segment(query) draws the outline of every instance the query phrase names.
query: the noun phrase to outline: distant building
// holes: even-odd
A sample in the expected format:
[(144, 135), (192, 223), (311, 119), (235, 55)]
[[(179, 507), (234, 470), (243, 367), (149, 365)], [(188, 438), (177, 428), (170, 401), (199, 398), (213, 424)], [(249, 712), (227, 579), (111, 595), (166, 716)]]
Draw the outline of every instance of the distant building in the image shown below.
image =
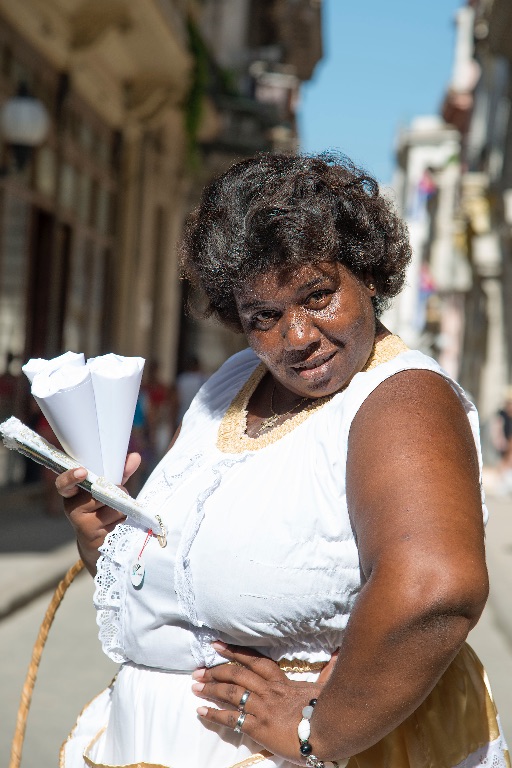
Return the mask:
[(453, 71), (442, 105), (442, 116), (426, 123), (420, 118), (398, 137), (396, 190), (397, 202), (410, 227), (414, 256), (404, 297), (399, 299), (390, 317), (406, 340), (424, 347), (438, 358), (475, 399), (485, 423), (500, 405), (506, 387), (512, 380), (512, 148), (512, 123), (510, 117), (512, 42), (512, 6), (508, 0), (471, 0), (456, 13), (456, 36)]
[(456, 190), (460, 173), (460, 139), (458, 131), (447, 125), (437, 116), (415, 118), (408, 129), (401, 130), (397, 142), (397, 165), (393, 186), (397, 207), (408, 226), (413, 254), (404, 290), (394, 301), (384, 320), (412, 347), (418, 347), (443, 359), (445, 365), (454, 376), (457, 366), (454, 335), (459, 336), (462, 307), (457, 295), (468, 288), (467, 270), (453, 247), (453, 220), (456, 203)]
[(510, 33), (512, 22), (512, 7), (507, 0), (480, 0), (463, 6), (458, 13), (458, 41), (454, 72), (443, 106), (443, 116), (458, 127), (461, 133), (462, 163), (458, 216), (463, 225), (463, 246), (473, 279), (465, 301), (465, 330), (462, 347), (460, 377), (461, 383), (473, 393), (478, 402), (484, 420), (491, 416), (501, 403), (506, 386), (512, 379), (512, 314), (510, 300), (512, 285), (512, 259), (510, 235), (512, 218), (508, 209), (509, 191), (512, 187), (512, 125), (510, 119), (510, 100), (512, 48)]
[(122, 0), (47, 3), (28, 0), (22, 3), (0, 3), (0, 102), (4, 103), (22, 84), (46, 106), (50, 120), (49, 138), (29, 158), (21, 170), (10, 163), (11, 149), (3, 145), (5, 172), (0, 179), (0, 307), (0, 360), (7, 349), (24, 359), (33, 356), (49, 357), (69, 348), (89, 356), (111, 350), (159, 358), (168, 377), (172, 373), (179, 313), (175, 243), (183, 217), (183, 180), (186, 176), (186, 136), (183, 114), (193, 63), (189, 48), (185, 13), (173, 2), (140, 0), (136, 5)]

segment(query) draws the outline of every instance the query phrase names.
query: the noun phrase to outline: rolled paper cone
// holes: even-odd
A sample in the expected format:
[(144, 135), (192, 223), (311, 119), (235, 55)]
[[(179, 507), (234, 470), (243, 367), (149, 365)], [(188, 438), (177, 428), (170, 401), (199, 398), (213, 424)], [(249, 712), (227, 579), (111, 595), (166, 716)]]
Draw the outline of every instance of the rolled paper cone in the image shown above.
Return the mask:
[(133, 421), (145, 360), (139, 357), (125, 357), (110, 353), (99, 357), (89, 359), (87, 366), (91, 373), (94, 392), (104, 474), (106, 478), (114, 483), (121, 484)]
[(22, 370), (29, 380), (31, 385), (36, 374), (44, 370), (48, 373), (52, 371), (56, 370), (64, 365), (69, 365), (84, 366), (85, 362), (84, 353), (68, 352), (49, 360), (38, 358), (31, 358), (27, 363), (22, 366)]
[(103, 476), (104, 472), (94, 393), (91, 374), (87, 366), (80, 366), (73, 362), (56, 369), (43, 367), (34, 377), (32, 384), (32, 393), (64, 450), (82, 465), (97, 475)]

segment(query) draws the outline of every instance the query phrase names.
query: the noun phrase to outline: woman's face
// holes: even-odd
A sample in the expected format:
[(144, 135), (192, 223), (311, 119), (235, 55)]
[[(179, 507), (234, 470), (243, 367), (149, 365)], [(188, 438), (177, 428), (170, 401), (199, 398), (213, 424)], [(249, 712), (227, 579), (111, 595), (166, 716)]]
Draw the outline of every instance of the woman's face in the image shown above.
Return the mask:
[(353, 376), (363, 368), (371, 352), (375, 336), (375, 317), (371, 297), (376, 293), (342, 264), (332, 262), (323, 262), (316, 264), (305, 264), (292, 271), (273, 271), (257, 276), (235, 294), (241, 324), (251, 347), (268, 368), (275, 379), (290, 391), (301, 396), (314, 398), (332, 394), (347, 384)]

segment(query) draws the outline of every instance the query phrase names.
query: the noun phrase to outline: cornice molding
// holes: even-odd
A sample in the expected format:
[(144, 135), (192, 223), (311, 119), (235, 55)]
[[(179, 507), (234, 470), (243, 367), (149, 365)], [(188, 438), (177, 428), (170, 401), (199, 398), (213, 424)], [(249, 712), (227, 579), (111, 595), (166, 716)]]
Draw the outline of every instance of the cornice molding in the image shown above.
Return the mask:
[(70, 33), (70, 50), (79, 50), (93, 46), (113, 28), (122, 33), (127, 31), (132, 27), (133, 23), (128, 3), (124, 0), (86, 0), (69, 19)]
[(176, 108), (183, 103), (187, 92), (193, 61), (180, 28), (171, 28), (172, 17), (164, 18), (159, 4), (152, 0), (33, 0), (24, 0), (15, 4), (10, 0), (0, 0), (0, 23), (3, 16), (22, 39), (35, 49), (56, 71), (68, 73), (72, 88), (92, 106), (111, 127), (120, 128), (128, 117), (145, 121), (152, 119), (167, 107)]

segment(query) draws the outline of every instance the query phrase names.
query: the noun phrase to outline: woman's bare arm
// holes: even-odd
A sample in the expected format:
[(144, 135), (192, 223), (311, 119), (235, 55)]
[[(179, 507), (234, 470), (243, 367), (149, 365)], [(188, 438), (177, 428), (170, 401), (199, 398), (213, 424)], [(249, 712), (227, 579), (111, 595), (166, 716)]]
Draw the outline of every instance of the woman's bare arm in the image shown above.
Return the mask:
[(424, 371), (406, 371), (389, 378), (367, 399), (353, 422), (349, 442), (347, 474), (348, 503), (366, 583), (358, 597), (346, 630), (334, 672), (319, 698), (312, 720), (312, 742), (319, 758), (329, 759), (356, 754), (380, 740), (420, 705), (458, 651), (482, 611), (488, 594), (478, 463), (475, 446), (463, 408), (449, 384), (437, 374)]

